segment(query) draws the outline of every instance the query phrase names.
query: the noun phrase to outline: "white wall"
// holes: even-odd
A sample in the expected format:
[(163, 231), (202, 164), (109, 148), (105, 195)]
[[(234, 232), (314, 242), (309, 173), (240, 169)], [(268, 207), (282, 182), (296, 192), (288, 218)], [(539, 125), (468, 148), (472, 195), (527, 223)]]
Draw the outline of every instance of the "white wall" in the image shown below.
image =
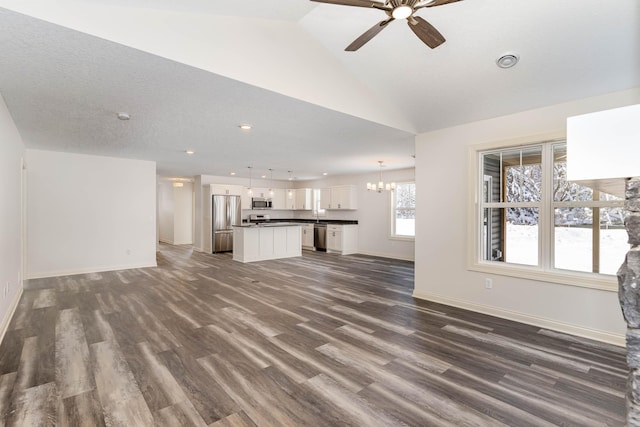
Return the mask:
[(193, 184), (189, 182), (183, 182), (183, 187), (173, 187), (174, 223), (174, 234), (173, 241), (175, 245), (193, 244)]
[(156, 183), (155, 162), (33, 150), (26, 150), (28, 169), (28, 275), (32, 278), (141, 267), (156, 266)]
[[(25, 149), (21, 138), (3, 99), (0, 93), (0, 341), (3, 335), (22, 291), (22, 268), (21, 263), (23, 250), (21, 242), (21, 207), (23, 206), (21, 194), (22, 180), (22, 164)], [(8, 284), (8, 294), (4, 293)]]
[(164, 180), (160, 180), (158, 184), (158, 217), (159, 237), (159, 241), (166, 243), (173, 244), (174, 236), (174, 202), (172, 182)]
[[(415, 296), (550, 328), (619, 344), (624, 344), (625, 327), (615, 292), (578, 287), (505, 276), (492, 276), (467, 270), (467, 249), (471, 238), (467, 229), (468, 185), (468, 146), (495, 141), (507, 141), (540, 134), (540, 140), (544, 140), (543, 134), (563, 134), (566, 130), (566, 117), (636, 103), (640, 100), (640, 89), (637, 89), (538, 109), (423, 134), (416, 137), (417, 220)], [(484, 289), (484, 277), (493, 278), (493, 289), (489, 291)]]
[(165, 179), (158, 182), (158, 208), (159, 237), (160, 241), (167, 243), (176, 245), (193, 244), (193, 184), (190, 182), (182, 182), (183, 187), (173, 187), (173, 182)]

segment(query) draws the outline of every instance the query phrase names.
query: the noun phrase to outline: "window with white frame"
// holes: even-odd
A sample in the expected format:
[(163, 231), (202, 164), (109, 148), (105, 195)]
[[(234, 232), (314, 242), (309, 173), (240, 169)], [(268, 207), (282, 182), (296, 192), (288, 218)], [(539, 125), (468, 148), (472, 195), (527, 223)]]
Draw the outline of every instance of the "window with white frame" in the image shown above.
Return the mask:
[(313, 192), (313, 214), (319, 217), (321, 216), (325, 216), (326, 214), (326, 210), (321, 207), (322, 206), (321, 201), (321, 195), (322, 193), (320, 189), (314, 189)]
[(593, 273), (604, 275), (614, 275), (622, 262), (629, 247), (624, 224), (622, 199), (566, 180), (567, 158), (566, 142), (548, 142), (539, 144), (509, 148), (478, 151), (479, 173), (477, 178), (479, 199), (477, 214), (476, 258), (478, 263), (497, 265), (526, 266), (545, 272), (551, 272), (560, 274)]
[(395, 189), (391, 192), (392, 220), (392, 224), (391, 231), (392, 237), (411, 238), (415, 238), (415, 182), (405, 182), (403, 183), (397, 183)]

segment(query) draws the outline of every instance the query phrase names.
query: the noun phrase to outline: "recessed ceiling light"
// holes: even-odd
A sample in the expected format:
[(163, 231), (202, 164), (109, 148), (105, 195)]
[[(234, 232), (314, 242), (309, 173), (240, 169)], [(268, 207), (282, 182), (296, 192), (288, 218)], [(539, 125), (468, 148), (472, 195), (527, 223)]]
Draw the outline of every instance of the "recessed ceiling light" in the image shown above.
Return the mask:
[(237, 174), (234, 172), (230, 172), (230, 176), (231, 175), (233, 176)]
[(519, 55), (515, 53), (506, 53), (502, 55), (496, 60), (496, 62), (497, 66), (504, 69), (510, 68), (514, 66), (518, 63), (519, 59)]
[(186, 150), (185, 153), (189, 155), (193, 155), (195, 152), (192, 150)]
[(130, 114), (125, 112), (118, 112), (117, 115), (116, 115), (119, 120), (124, 120), (122, 121), (130, 120)]
[(248, 124), (243, 124), (239, 125), (239, 128), (243, 130), (251, 130), (252, 128), (252, 126)]
[(323, 176), (327, 176), (329, 174), (327, 172), (323, 172)]
[(266, 175), (262, 175), (261, 178), (264, 179), (266, 178)]

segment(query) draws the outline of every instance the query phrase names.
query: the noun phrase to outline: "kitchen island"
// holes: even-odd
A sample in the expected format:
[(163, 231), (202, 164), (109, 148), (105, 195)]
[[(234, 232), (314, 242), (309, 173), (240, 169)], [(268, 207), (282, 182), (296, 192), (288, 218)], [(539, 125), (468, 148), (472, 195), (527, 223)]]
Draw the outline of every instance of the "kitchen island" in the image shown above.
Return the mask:
[(301, 241), (301, 224), (280, 222), (272, 224), (255, 224), (238, 226), (234, 226), (233, 253), (233, 261), (245, 262), (250, 262), (266, 260), (302, 256)]

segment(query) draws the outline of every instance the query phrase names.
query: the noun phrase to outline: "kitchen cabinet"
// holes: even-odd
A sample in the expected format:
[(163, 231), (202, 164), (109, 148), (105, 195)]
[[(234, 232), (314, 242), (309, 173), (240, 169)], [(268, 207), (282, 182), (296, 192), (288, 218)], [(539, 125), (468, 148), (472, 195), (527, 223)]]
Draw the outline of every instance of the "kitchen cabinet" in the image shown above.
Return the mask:
[(272, 196), (270, 195), (269, 190), (268, 188), (263, 188), (255, 187), (251, 189), (253, 193), (252, 197), (257, 198), (271, 199)]
[(242, 197), (241, 201), (243, 209), (251, 209), (251, 198), (263, 198), (272, 201), (272, 209), (279, 209), (281, 210), (294, 208), (295, 199), (294, 198), (291, 207), (287, 206), (288, 199), (287, 198), (285, 189), (272, 188), (273, 195), (269, 192), (269, 188), (253, 187), (251, 196), (249, 193), (249, 189), (246, 187), (242, 187)]
[(210, 195), (235, 195), (242, 196), (243, 187), (239, 185), (214, 184), (213, 184), (210, 184)]
[(279, 189), (275, 188), (277, 189), (273, 189), (272, 204), (272, 209), (281, 209), (279, 210), (287, 209), (286, 202), (286, 193), (285, 189)]
[(266, 227), (246, 226), (234, 227), (234, 237), (233, 260), (245, 263), (250, 262), (291, 257), (297, 257), (302, 255), (301, 242), (301, 227), (297, 224), (290, 224), (286, 225)]
[(357, 253), (358, 237), (357, 225), (330, 225), (327, 226), (327, 252), (344, 254), (342, 255)]
[(247, 187), (242, 187), (241, 198), (241, 207), (243, 210), (246, 209), (251, 209), (251, 201), (252, 195), (249, 194), (249, 188)]
[(308, 188), (295, 189), (295, 208), (293, 209), (300, 210), (312, 210), (312, 189)]
[(313, 190), (309, 188), (302, 188), (300, 189), (286, 189), (284, 195), (284, 209), (291, 210), (312, 210), (312, 194)]
[(329, 206), (324, 209), (339, 210), (353, 210), (357, 209), (357, 190), (355, 185), (342, 185), (340, 186), (334, 186), (330, 188), (330, 201)]
[(314, 224), (305, 224), (301, 226), (302, 232), (302, 248), (309, 249), (314, 249)]
[(286, 189), (285, 192), (285, 209), (289, 210), (293, 210), (295, 209), (296, 197), (296, 190), (294, 189)]
[(335, 252), (342, 253), (343, 245), (343, 237), (342, 239), (343, 234), (341, 226), (335, 226), (329, 227), (328, 225), (327, 230), (326, 242), (327, 246), (327, 252)]
[(331, 188), (324, 188), (320, 189), (320, 209), (330, 209), (331, 207), (331, 198), (332, 192)]

